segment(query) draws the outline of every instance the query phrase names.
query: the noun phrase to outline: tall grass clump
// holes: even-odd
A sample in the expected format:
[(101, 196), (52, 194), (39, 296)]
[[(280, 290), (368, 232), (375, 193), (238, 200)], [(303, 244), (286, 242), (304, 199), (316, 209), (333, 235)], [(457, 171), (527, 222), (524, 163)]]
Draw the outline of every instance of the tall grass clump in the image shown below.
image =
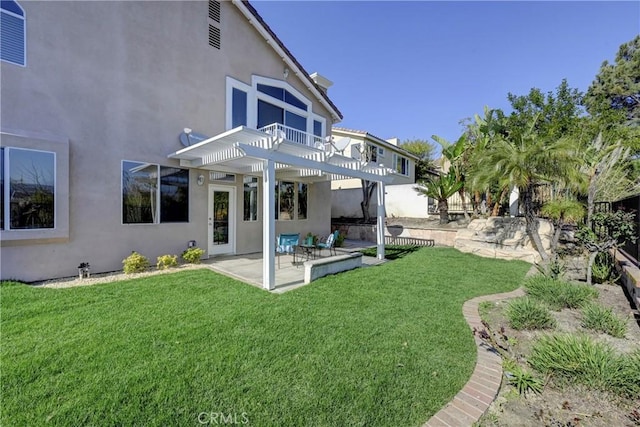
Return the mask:
[(626, 319), (620, 317), (613, 313), (613, 309), (595, 304), (588, 304), (582, 311), (582, 327), (604, 333), (617, 338), (624, 338), (627, 331), (627, 323)]
[(574, 284), (564, 281), (538, 275), (530, 278), (525, 281), (524, 286), (528, 295), (547, 304), (552, 309), (558, 311), (564, 308), (580, 308), (597, 297), (598, 293), (596, 289), (588, 285)]
[(565, 335), (553, 335), (540, 338), (534, 345), (528, 363), (535, 369), (544, 374), (548, 374), (558, 378), (570, 384), (580, 383), (594, 389), (612, 392), (621, 396), (635, 399), (640, 398), (640, 348), (631, 354), (617, 354), (609, 344), (598, 342), (587, 336)]
[(541, 329), (552, 329), (555, 325), (555, 320), (547, 308), (543, 305), (528, 297), (513, 299), (506, 308), (506, 315), (509, 321), (509, 325), (514, 329), (519, 330), (528, 329), (526, 330)]

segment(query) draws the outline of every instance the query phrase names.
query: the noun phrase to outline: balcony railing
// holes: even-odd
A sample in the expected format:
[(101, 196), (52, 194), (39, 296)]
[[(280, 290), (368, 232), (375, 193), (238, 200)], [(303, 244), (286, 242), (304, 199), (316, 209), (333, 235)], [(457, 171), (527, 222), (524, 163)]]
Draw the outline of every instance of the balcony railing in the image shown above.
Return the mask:
[(263, 132), (276, 136), (281, 132), (285, 139), (292, 142), (323, 150), (325, 149), (325, 143), (323, 138), (279, 123), (274, 123), (258, 129)]

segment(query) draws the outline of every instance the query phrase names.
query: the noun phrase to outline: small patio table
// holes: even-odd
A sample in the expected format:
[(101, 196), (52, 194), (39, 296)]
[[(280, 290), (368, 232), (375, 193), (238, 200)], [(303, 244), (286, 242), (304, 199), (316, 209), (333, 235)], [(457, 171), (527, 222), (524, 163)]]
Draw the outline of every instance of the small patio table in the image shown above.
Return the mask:
[(312, 244), (311, 245), (307, 244), (301, 244), (298, 246), (302, 249), (302, 254), (305, 256), (307, 260), (314, 259), (316, 258), (316, 252), (317, 246)]

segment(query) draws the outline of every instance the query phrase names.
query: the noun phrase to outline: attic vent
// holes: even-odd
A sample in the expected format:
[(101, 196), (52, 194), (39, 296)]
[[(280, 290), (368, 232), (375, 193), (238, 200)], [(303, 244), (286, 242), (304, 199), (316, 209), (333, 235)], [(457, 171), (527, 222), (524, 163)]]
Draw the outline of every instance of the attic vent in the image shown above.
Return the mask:
[(211, 25), (209, 25), (209, 45), (217, 49), (220, 49), (221, 42), (221, 38), (220, 29)]
[(221, 5), (219, 1), (213, 0), (209, 0), (208, 4), (208, 8), (209, 18), (218, 23), (220, 23), (221, 15)]

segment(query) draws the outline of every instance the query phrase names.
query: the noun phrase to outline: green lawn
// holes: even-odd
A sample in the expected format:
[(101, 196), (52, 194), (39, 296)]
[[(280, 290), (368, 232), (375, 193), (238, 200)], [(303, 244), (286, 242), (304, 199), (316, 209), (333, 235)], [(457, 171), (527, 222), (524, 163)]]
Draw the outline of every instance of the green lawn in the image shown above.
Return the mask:
[(326, 425), (408, 426), (422, 424), (460, 390), (473, 370), (476, 352), (471, 333), (463, 319), (460, 308), (465, 300), (480, 295), (512, 290), (519, 285), (530, 265), (522, 262), (485, 259), (446, 248), (424, 248), (386, 264), (327, 277), (302, 288), (283, 294), (272, 294), (206, 270), (195, 270), (103, 285), (66, 289), (40, 289), (5, 283), (1, 289), (1, 425), (184, 425), (198, 425), (199, 413), (202, 421), (231, 421), (253, 425), (321, 426)]

